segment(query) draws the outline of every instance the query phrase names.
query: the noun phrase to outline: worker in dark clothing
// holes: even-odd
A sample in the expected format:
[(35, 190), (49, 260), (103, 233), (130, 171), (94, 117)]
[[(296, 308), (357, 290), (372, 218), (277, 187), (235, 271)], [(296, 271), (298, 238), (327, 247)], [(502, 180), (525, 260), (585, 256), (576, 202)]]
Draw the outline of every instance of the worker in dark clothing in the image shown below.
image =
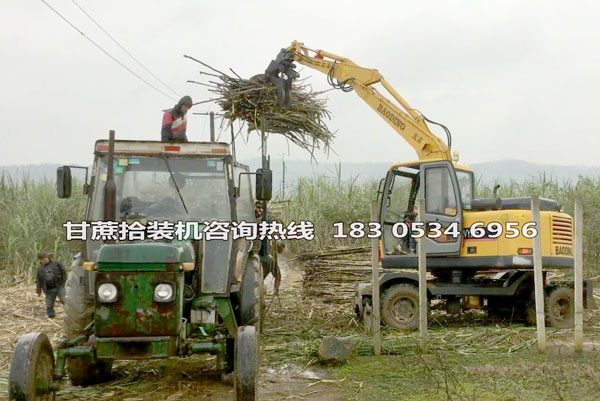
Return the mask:
[(186, 134), (187, 117), (186, 116), (188, 110), (192, 107), (193, 103), (190, 96), (184, 96), (179, 101), (172, 109), (165, 111), (163, 117), (161, 135), (161, 141), (166, 142), (187, 142), (188, 140)]
[(36, 292), (39, 297), (43, 291), (46, 298), (46, 306), (48, 318), (52, 318), (55, 316), (54, 305), (57, 295), (63, 305), (64, 304), (65, 293), (64, 289), (66, 278), (66, 273), (64, 268), (60, 262), (56, 261), (52, 261), (48, 253), (44, 252), (39, 254), (40, 265), (37, 272), (36, 281)]

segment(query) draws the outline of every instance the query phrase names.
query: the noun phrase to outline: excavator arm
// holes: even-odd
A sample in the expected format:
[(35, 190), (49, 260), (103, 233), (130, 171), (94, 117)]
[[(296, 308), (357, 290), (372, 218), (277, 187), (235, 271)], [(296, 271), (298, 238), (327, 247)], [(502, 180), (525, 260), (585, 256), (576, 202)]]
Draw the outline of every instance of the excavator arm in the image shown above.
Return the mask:
[[(416, 152), (420, 160), (437, 159), (451, 161), (450, 149), (444, 142), (430, 131), (423, 116), (409, 105), (382, 76), (376, 69), (365, 68), (357, 65), (349, 59), (321, 50), (313, 50), (306, 47), (301, 43), (295, 41), (286, 49), (282, 49), (278, 58), (296, 61), (301, 64), (326, 74), (330, 83), (335, 87), (347, 91), (353, 90), (400, 135), (410, 144)], [(401, 107), (385, 96), (373, 85), (380, 84)], [(282, 69), (277, 63), (272, 62), (265, 74), (275, 76), (274, 72), (277, 68)], [(294, 78), (292, 73), (284, 78), (288, 83), (287, 88), (291, 87), (289, 80)], [(289, 101), (289, 93), (280, 94), (280, 102), (282, 97)], [(286, 71), (292, 71), (288, 63), (286, 67)]]

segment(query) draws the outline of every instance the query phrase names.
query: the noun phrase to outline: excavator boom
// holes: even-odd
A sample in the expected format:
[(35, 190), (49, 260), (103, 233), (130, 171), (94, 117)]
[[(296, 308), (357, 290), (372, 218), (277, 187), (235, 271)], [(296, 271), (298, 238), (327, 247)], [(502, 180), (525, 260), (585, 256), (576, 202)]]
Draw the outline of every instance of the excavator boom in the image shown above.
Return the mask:
[[(452, 160), (449, 147), (439, 138), (430, 131), (423, 116), (409, 105), (382, 76), (376, 69), (370, 69), (359, 66), (349, 59), (326, 51), (309, 49), (295, 40), (288, 48), (282, 49), (279, 58), (284, 55), (303, 65), (319, 71), (327, 75), (329, 81), (334, 87), (347, 91), (353, 90), (379, 115), (400, 135), (404, 138), (417, 153), (419, 160)], [(376, 88), (374, 84), (380, 84), (398, 104), (384, 95)], [(289, 100), (289, 93), (284, 93), (283, 97)], [(270, 67), (271, 71), (274, 65), (272, 61)]]

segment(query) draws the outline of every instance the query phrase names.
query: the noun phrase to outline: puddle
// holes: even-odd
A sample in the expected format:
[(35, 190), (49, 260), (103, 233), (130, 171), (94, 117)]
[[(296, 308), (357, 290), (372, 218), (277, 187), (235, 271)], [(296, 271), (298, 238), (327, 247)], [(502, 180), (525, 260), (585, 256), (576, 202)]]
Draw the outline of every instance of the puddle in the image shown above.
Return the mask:
[(336, 385), (330, 382), (321, 382), (329, 379), (326, 369), (316, 366), (311, 366), (305, 369), (303, 366), (292, 364), (285, 364), (280, 366), (263, 368), (261, 372), (261, 381), (259, 394), (261, 400), (280, 400), (286, 397), (295, 396), (299, 399), (311, 401), (343, 401), (344, 399)]

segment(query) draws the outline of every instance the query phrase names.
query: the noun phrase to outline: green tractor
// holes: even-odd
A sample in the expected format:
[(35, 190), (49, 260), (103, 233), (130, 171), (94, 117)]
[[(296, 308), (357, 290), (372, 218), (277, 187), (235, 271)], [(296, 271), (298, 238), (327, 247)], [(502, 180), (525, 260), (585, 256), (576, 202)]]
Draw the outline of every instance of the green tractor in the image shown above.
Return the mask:
[[(9, 395), (12, 400), (52, 400), (62, 381), (67, 375), (73, 385), (88, 385), (110, 380), (113, 361), (190, 356), (199, 353), (215, 353), (218, 367), (226, 378), (233, 378), (237, 400), (256, 400), (258, 369), (258, 339), (263, 301), (263, 279), (269, 273), (278, 276), (278, 270), (266, 241), (252, 240), (245, 237), (221, 239), (214, 232), (211, 239), (205, 229), (209, 222), (224, 222), (233, 225), (243, 221), (256, 224), (255, 205), (250, 175), (256, 175), (256, 199), (265, 203), (272, 195), (271, 171), (267, 168), (249, 174), (248, 167), (234, 162), (227, 143), (207, 142), (167, 143), (152, 141), (115, 141), (113, 130), (109, 140), (97, 140), (91, 180), (83, 189), (88, 196), (86, 222), (78, 226), (81, 239), (69, 243), (76, 252), (66, 285), (65, 320), (65, 337), (54, 352), (46, 334), (32, 333), (21, 336), (12, 357), (9, 381)], [(57, 171), (57, 193), (60, 198), (71, 197), (71, 166), (62, 166)], [(107, 235), (107, 228), (94, 230), (94, 221), (128, 222), (129, 232)], [(175, 227), (192, 227), (179, 239), (162, 230), (151, 232), (152, 222), (160, 224), (175, 223)]]

